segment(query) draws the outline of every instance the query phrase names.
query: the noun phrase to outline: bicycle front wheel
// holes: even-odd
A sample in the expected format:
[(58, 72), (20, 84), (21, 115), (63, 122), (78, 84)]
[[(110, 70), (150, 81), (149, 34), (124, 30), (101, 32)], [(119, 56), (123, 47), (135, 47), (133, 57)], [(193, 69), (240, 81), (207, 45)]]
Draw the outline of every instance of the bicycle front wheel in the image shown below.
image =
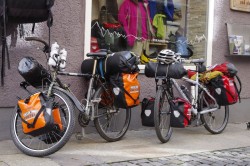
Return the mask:
[[(204, 122), (204, 126), (210, 133), (215, 134), (219, 134), (224, 131), (228, 123), (229, 117), (229, 106), (219, 106), (221, 107), (217, 110), (213, 112), (209, 112), (204, 114), (201, 114), (201, 120), (203, 124)], [(212, 107), (206, 99), (206, 98), (203, 91), (200, 96), (200, 111), (207, 109)]]
[(125, 134), (128, 130), (131, 118), (131, 109), (125, 109), (117, 108), (113, 105), (114, 103), (113, 99), (114, 101), (113, 95), (111, 90), (100, 87), (96, 92), (94, 96), (94, 100), (100, 100), (100, 102), (96, 103), (95, 106), (95, 116), (94, 123), (96, 128), (98, 132), (102, 138), (109, 142), (112, 142), (120, 140)]
[(75, 122), (75, 118), (74, 107), (72, 101), (63, 93), (59, 91), (54, 89), (51, 96), (54, 98), (54, 104), (59, 109), (62, 126), (61, 128), (55, 126), (52, 130), (37, 136), (33, 136), (23, 133), (22, 122), (20, 117), (17, 112), (18, 107), (16, 107), (11, 120), (11, 136), (14, 143), (20, 151), (30, 156), (40, 157), (49, 155), (56, 152), (64, 146), (70, 138), (74, 130)]
[(164, 143), (168, 142), (171, 137), (172, 133), (172, 129), (170, 125), (171, 110), (170, 107), (167, 96), (167, 93), (164, 91), (163, 87), (159, 86), (157, 91), (154, 106), (154, 120), (156, 133), (159, 140), (163, 143)]

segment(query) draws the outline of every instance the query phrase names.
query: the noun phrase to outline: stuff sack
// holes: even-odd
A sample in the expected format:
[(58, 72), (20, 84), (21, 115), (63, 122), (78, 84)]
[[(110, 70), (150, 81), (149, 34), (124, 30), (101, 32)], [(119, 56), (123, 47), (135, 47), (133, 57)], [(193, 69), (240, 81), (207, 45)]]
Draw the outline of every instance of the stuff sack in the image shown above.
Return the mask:
[[(93, 72), (94, 60), (95, 59), (89, 58), (84, 60), (83, 61), (81, 65), (81, 72), (84, 74), (88, 74), (90, 75), (85, 77), (85, 78), (90, 79)], [(97, 61), (97, 65), (96, 69), (97, 67), (96, 73), (99, 73), (103, 78), (105, 74), (104, 71), (104, 60), (102, 59), (98, 59)]]
[(181, 63), (175, 63), (168, 65), (159, 63), (151, 62), (150, 62), (146, 64), (145, 69), (145, 76), (150, 78), (161, 77), (167, 77), (176, 79), (180, 79), (188, 73)]
[(142, 100), (141, 109), (141, 121), (143, 126), (152, 127), (154, 127), (154, 105), (155, 99), (153, 98), (145, 98)]
[(192, 122), (190, 122), (191, 116), (191, 107), (192, 107), (190, 103), (183, 99), (179, 98), (178, 98), (174, 100), (171, 105), (172, 110), (171, 113), (171, 118), (170, 123), (171, 127), (183, 128), (187, 126)]
[(140, 84), (137, 78), (138, 74), (139, 73), (130, 74), (121, 73), (114, 75), (110, 76), (110, 82), (113, 87), (112, 86), (112, 90), (114, 95), (114, 105), (118, 108), (131, 108), (136, 106), (140, 104), (139, 98), (140, 92)]
[(110, 55), (106, 58), (105, 65), (105, 70), (106, 74), (110, 75), (118, 73), (135, 73), (139, 71), (138, 64), (139, 62), (137, 57), (132, 52), (128, 51), (120, 51), (122, 52), (117, 52)]
[(30, 57), (24, 57), (19, 63), (18, 70), (20, 74), (25, 80), (27, 82), (34, 87), (40, 87), (43, 85), (50, 84), (51, 80), (51, 76), (47, 70), (37, 61), (34, 58)]
[[(41, 135), (51, 131), (55, 127), (62, 132), (63, 128), (60, 112), (58, 108), (52, 108), (52, 101), (47, 99), (47, 98), (44, 94), (39, 92), (39, 93), (34, 94), (29, 97), (26, 99), (22, 99), (18, 101), (18, 113), (21, 118), (22, 121), (23, 133), (26, 134), (30, 135), (35, 136)], [(53, 112), (48, 112), (47, 110), (51, 110)]]
[(218, 105), (223, 106), (235, 104), (238, 101), (239, 97), (239, 93), (237, 89), (236, 85), (234, 81), (234, 78), (232, 78), (225, 76), (219, 76), (211, 80), (209, 84), (211, 93), (217, 101)]
[(236, 76), (236, 75), (238, 71), (235, 66), (231, 63), (226, 62), (218, 65), (215, 65), (212, 69), (212, 71), (219, 71), (223, 73), (225, 75), (229, 77), (233, 77)]
[[(7, 14), (9, 21), (17, 23), (36, 23), (46, 21), (49, 17), (51, 13), (50, 9), (54, 4), (54, 0), (6, 0), (7, 12)], [(4, 0), (0, 0), (2, 1)]]

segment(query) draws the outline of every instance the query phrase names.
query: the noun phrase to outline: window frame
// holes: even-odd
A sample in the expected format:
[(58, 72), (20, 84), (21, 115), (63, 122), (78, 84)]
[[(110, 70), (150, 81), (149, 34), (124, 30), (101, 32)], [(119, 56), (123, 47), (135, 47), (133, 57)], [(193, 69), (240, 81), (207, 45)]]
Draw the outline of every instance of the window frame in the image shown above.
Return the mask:
[[(208, 7), (207, 12), (208, 10), (207, 19), (207, 36), (206, 55), (206, 64), (207, 66), (211, 66), (212, 64), (212, 58), (213, 42), (213, 38), (214, 20), (214, 8), (215, 0), (208, 0)], [(92, 11), (92, 0), (86, 0), (84, 10), (85, 8), (85, 18), (84, 25), (85, 23), (84, 34), (84, 60), (86, 57), (86, 53), (90, 52), (91, 40), (91, 29)], [(139, 65), (139, 67), (142, 73), (144, 73), (145, 65)]]

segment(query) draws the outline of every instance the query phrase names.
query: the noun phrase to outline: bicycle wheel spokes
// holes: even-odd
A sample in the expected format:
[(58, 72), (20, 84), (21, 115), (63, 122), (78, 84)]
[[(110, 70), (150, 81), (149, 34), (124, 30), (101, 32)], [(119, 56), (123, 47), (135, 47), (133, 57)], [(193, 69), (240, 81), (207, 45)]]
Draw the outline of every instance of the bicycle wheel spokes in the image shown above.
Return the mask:
[(115, 108), (113, 104), (114, 103), (112, 98), (110, 98), (112, 92), (108, 91), (105, 91), (105, 93), (103, 88), (99, 88), (95, 94), (95, 98), (101, 98), (102, 100), (101, 102), (96, 104), (95, 109), (96, 117), (94, 120), (95, 125), (97, 130), (101, 137), (105, 139), (107, 141), (111, 142), (120, 140), (125, 134), (129, 126), (130, 121), (131, 117), (131, 111), (132, 110), (128, 109)]
[[(226, 127), (228, 122), (229, 116), (229, 107), (227, 106), (221, 106), (218, 110), (204, 114), (201, 115), (201, 120), (204, 124), (204, 126), (210, 133), (214, 134), (218, 134), (222, 132)], [(200, 103), (201, 111), (210, 107), (209, 104), (209, 102), (205, 102), (203, 92), (201, 95)]]
[(218, 134), (222, 132), (225, 128), (228, 122), (228, 107), (222, 106), (221, 107), (221, 108), (214, 112), (207, 113), (202, 115), (201, 118), (204, 124), (206, 129), (210, 132), (214, 134)]
[(162, 143), (163, 143), (167, 142), (170, 138), (172, 134), (172, 129), (170, 125), (170, 107), (165, 91), (161, 88), (163, 87), (159, 87), (156, 97), (154, 105), (154, 118), (155, 128), (157, 136)]

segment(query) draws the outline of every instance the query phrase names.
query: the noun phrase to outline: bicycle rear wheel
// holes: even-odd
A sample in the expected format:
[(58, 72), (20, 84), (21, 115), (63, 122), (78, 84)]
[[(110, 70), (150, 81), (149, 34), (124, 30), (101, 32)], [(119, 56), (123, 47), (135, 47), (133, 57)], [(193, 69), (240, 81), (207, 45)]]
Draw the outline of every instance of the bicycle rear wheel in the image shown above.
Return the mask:
[(101, 137), (105, 139), (106, 141), (111, 142), (117, 141), (121, 139), (125, 134), (128, 130), (131, 118), (131, 109), (125, 109), (117, 108), (113, 105), (114, 101), (113, 103), (114, 98), (112, 97), (113, 95), (111, 90), (106, 90), (105, 91), (103, 87), (100, 87), (96, 92), (94, 96), (94, 100), (96, 99), (100, 99), (101, 101), (95, 104), (95, 114), (96, 118), (94, 119), (94, 123), (97, 130)]
[[(228, 123), (229, 117), (229, 106), (220, 106), (220, 108), (218, 108), (218, 110), (204, 114), (201, 114), (201, 120), (203, 124), (204, 122), (204, 126), (210, 133), (215, 134), (219, 134), (224, 131)], [(201, 92), (200, 97), (200, 111), (204, 110), (208, 108), (211, 108), (211, 104), (209, 104), (209, 101), (207, 101), (205, 97), (204, 92)], [(207, 102), (205, 102), (206, 100)]]
[(168, 142), (171, 137), (172, 133), (172, 129), (170, 125), (171, 110), (170, 107), (167, 97), (167, 95), (163, 88), (164, 87), (159, 86), (157, 91), (154, 106), (154, 120), (156, 133), (159, 140), (163, 143), (164, 143)]
[(71, 101), (66, 95), (59, 91), (54, 89), (51, 96), (54, 98), (54, 103), (59, 109), (61, 119), (62, 123), (62, 128), (55, 127), (50, 131), (37, 136), (33, 136), (23, 133), (22, 125), (22, 121), (20, 117), (17, 112), (18, 107), (16, 107), (11, 120), (11, 128), (10, 128), (12, 140), (19, 150), (26, 154), (30, 156), (40, 157), (49, 155), (56, 152), (64, 146), (70, 138), (74, 130), (75, 122), (75, 116), (73, 103)]

